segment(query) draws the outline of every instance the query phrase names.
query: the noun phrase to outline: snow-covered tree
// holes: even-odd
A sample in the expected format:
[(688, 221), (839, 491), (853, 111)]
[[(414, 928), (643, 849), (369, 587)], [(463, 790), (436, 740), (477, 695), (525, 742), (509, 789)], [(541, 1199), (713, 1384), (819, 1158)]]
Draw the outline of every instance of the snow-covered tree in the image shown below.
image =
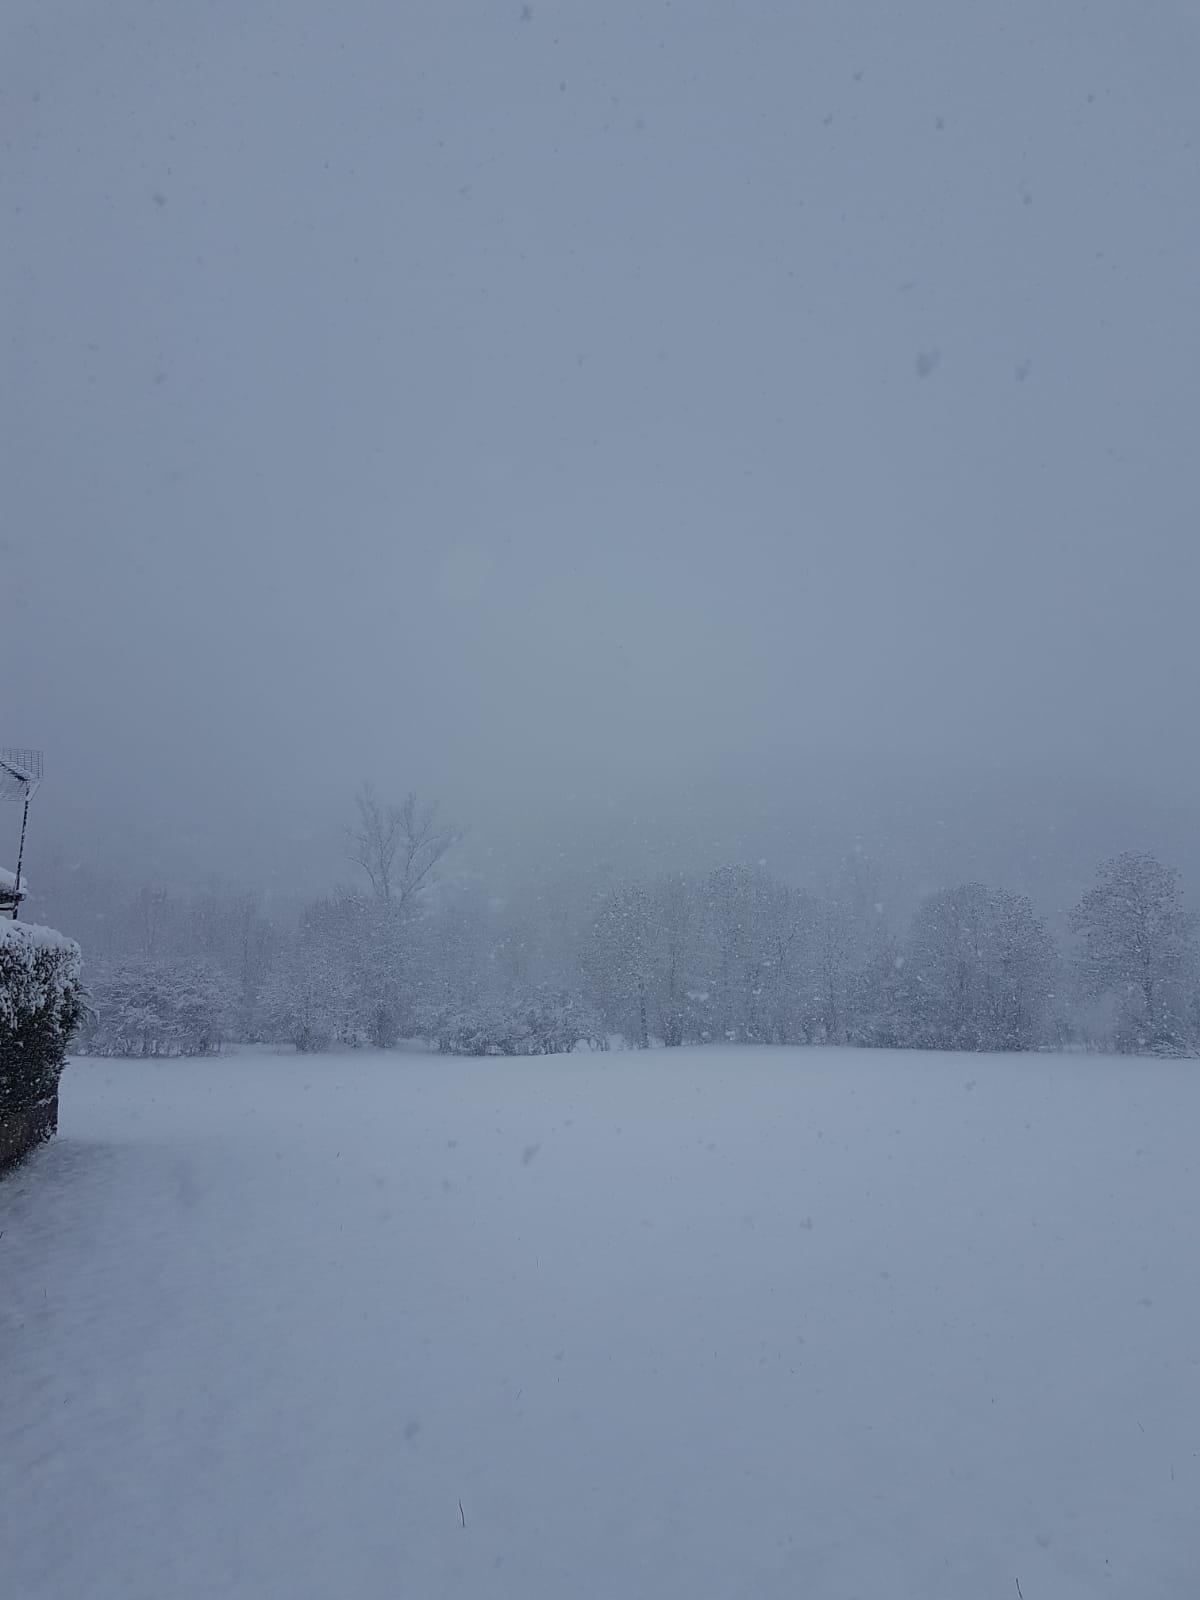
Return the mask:
[(905, 1030), (908, 1042), (934, 1049), (987, 1050), (1029, 1049), (1044, 1040), (1057, 977), (1057, 953), (1047, 930), (1027, 899), (979, 884), (964, 884), (938, 893), (924, 903), (914, 917), (904, 971)]
[(650, 966), (652, 1019), (656, 1032), (666, 1047), (678, 1047), (691, 1035), (694, 1025), (694, 1005), (691, 986), (696, 956), (696, 897), (693, 885), (682, 873), (673, 873), (658, 879), (650, 888), (649, 909), (652, 925), (651, 961)]
[(755, 988), (761, 971), (762, 951), (758, 938), (758, 910), (765, 886), (756, 874), (741, 866), (724, 866), (709, 874), (699, 888), (700, 915), (702, 924), (702, 963), (703, 981), (713, 1038), (730, 1041), (754, 1037)]
[(854, 971), (848, 998), (847, 1042), (862, 1047), (895, 1048), (908, 1043), (910, 1037), (906, 1019), (904, 970), (907, 962), (900, 946), (885, 925), (880, 925), (873, 934), (865, 961)]
[(328, 1049), (334, 1041), (337, 1009), (333, 994), (333, 986), (324, 951), (298, 934), (289, 943), (268, 978), (261, 999), (264, 1035), (267, 1039), (280, 1044), (291, 1044), (300, 1054)]
[(751, 996), (750, 1035), (758, 1041), (778, 1044), (801, 1042), (807, 1035), (805, 996), (805, 976), (811, 938), (811, 920), (808, 896), (785, 885), (766, 881), (757, 896), (753, 944), (757, 953), (755, 982)]
[(1117, 1045), (1124, 1050), (1183, 1050), (1192, 1043), (1189, 1013), (1196, 966), (1196, 916), (1183, 908), (1177, 873), (1146, 852), (1126, 852), (1107, 861), (1100, 870), (1100, 881), (1086, 893), (1071, 914), (1071, 928), (1082, 939), (1081, 974), (1087, 994), (1115, 996), (1118, 1009)]
[(652, 1000), (655, 972), (656, 931), (649, 892), (644, 884), (633, 881), (610, 892), (599, 905), (585, 946), (583, 961), (595, 995), (598, 1010), (608, 1026), (622, 1034), (631, 1042), (644, 1049), (650, 1045)]
[(857, 952), (852, 921), (845, 907), (837, 900), (826, 897), (813, 897), (808, 900), (809, 927), (807, 971), (810, 1027), (807, 1035), (815, 1042), (844, 1043), (851, 1028), (851, 1002), (857, 966)]
[(223, 973), (230, 995), (229, 1027), (233, 1037), (246, 1042), (262, 1038), (261, 992), (283, 943), (281, 932), (263, 912), (258, 895), (251, 892), (227, 891), (215, 887), (194, 898), (180, 919), (180, 933), (174, 948), (179, 959), (200, 958)]
[(91, 982), (90, 1011), (81, 1036), (81, 1048), (93, 1055), (147, 1057), (199, 1056), (218, 1053), (226, 1037), (233, 993), (219, 970), (202, 962), (164, 964), (127, 963), (99, 972)]

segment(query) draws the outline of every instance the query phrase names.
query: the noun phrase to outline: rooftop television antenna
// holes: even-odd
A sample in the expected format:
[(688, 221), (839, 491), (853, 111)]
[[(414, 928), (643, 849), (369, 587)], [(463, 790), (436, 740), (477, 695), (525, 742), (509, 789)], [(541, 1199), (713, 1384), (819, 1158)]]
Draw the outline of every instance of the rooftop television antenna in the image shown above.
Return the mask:
[(22, 866), (30, 803), (42, 781), (43, 769), (43, 754), (40, 750), (0, 747), (0, 801), (18, 802), (23, 806), (12, 908), (12, 920), (17, 919), (20, 900), (22, 896)]

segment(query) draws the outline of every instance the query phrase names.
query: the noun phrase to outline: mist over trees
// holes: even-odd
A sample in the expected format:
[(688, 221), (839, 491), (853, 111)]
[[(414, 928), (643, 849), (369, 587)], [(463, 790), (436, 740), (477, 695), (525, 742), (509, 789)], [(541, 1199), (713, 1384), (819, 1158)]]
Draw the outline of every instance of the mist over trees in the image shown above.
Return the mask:
[(307, 1052), (423, 1040), (447, 1054), (558, 1053), (617, 1042), (636, 1049), (714, 1042), (1015, 1051), (1080, 1044), (1129, 1052), (1190, 1053), (1200, 1044), (1200, 978), (1196, 916), (1184, 907), (1178, 874), (1148, 853), (1125, 853), (1105, 863), (1068, 918), (1061, 942), (1030, 897), (978, 882), (955, 883), (923, 895), (911, 917), (896, 917), (884, 896), (882, 868), (865, 850), (849, 851), (815, 887), (781, 881), (761, 864), (721, 863), (706, 871), (618, 872), (607, 862), (589, 877), (575, 862), (547, 865), (527, 882), (505, 883), (501, 894), (461, 854), (464, 830), (414, 792), (391, 804), (363, 785), (345, 833), (345, 863), (357, 878), (298, 906), (272, 909), (256, 893), (220, 887), (186, 893), (157, 885), (103, 890), (104, 908), (86, 928), (66, 926), (85, 940), (91, 998), (79, 1045), (97, 1054), (204, 1055), (233, 1042), (272, 1044)]

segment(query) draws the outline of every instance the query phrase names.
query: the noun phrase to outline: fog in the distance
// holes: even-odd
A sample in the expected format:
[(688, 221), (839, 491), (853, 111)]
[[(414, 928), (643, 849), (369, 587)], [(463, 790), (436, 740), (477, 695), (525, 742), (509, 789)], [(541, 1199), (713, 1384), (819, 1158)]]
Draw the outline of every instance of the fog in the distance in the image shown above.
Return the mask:
[(162, 7), (16, 1), (2, 20), (1, 741), (47, 749), (30, 864), (74, 856), (184, 883), (217, 876), (311, 892), (346, 874), (339, 829), (364, 775), (390, 796), (415, 785), (472, 828), (469, 848), (501, 870), (547, 851), (759, 860), (792, 878), (862, 841), (916, 892), (951, 873), (979, 873), (1045, 897), (1124, 845), (1161, 849), (1185, 867), (1199, 780), (1195, 736), (1199, 375), (1196, 18), (1190, 6), (1094, 4), (745, 5), (268, 3)]

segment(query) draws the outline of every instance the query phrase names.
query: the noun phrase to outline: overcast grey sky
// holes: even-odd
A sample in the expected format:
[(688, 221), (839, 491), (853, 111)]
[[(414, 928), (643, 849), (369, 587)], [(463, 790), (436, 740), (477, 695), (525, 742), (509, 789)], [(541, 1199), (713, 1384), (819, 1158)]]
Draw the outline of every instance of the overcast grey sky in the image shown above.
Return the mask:
[(822, 764), (997, 767), (1138, 782), (1194, 797), (1200, 475), (1200, 13), (1189, 3), (749, 3), (222, 0), (202, 5), (8, 0), (2, 45), (2, 738), (48, 749), (47, 805), (66, 827), (128, 805), (133, 824), (243, 838), (336, 813), (361, 776), (441, 792), (476, 821), (490, 804), (549, 813), (613, 793), (691, 791), (707, 772)]

